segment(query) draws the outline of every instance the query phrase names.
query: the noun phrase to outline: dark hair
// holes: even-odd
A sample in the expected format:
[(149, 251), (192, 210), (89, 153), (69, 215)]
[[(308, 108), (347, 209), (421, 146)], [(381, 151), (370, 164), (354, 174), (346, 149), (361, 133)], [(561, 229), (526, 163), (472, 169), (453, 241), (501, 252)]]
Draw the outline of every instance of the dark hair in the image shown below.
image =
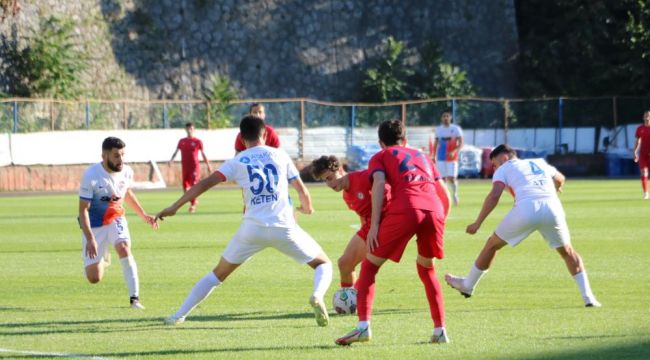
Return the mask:
[(109, 151), (113, 149), (113, 148), (122, 149), (125, 147), (125, 143), (120, 139), (116, 137), (108, 137), (103, 141), (102, 146), (102, 150), (105, 151)]
[(242, 140), (253, 141), (258, 140), (262, 135), (265, 129), (265, 125), (264, 121), (260, 118), (256, 116), (251, 115), (247, 115), (241, 119), (240, 124), (240, 131)]
[(185, 128), (193, 127), (194, 125), (194, 123), (192, 122), (188, 122), (185, 124)]
[(489, 155), (490, 160), (494, 159), (494, 158), (503, 153), (507, 153), (511, 158), (516, 156), (516, 152), (513, 148), (506, 144), (501, 144), (497, 146), (497, 147), (493, 149)]
[(257, 103), (252, 103), (249, 108), (249, 112), (248, 112), (249, 114), (252, 113), (253, 109), (257, 108), (258, 107), (263, 107), (265, 106), (261, 103), (259, 103), (255, 102)]
[(324, 155), (319, 158), (312, 161), (311, 166), (311, 174), (314, 178), (318, 180), (322, 180), (322, 176), (326, 171), (330, 171), (335, 172), (342, 166), (339, 160), (336, 156), (332, 155), (328, 156)]
[(381, 142), (386, 146), (390, 146), (397, 145), (401, 141), (405, 140), (406, 131), (400, 119), (393, 119), (384, 121), (379, 125), (378, 132), (378, 136)]
[(440, 114), (441, 116), (445, 114), (445, 113), (449, 113), (451, 115), (453, 114), (451, 109), (447, 109), (443, 110)]

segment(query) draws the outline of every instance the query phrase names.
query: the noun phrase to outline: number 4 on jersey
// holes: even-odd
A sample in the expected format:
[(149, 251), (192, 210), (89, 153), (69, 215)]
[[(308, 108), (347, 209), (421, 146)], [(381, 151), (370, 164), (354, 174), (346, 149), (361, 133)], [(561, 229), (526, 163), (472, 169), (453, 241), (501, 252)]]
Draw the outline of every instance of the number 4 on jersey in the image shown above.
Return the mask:
[(540, 175), (545, 173), (544, 172), (538, 165), (531, 161), (529, 161), (529, 163), (531, 170), (532, 174), (536, 175)]

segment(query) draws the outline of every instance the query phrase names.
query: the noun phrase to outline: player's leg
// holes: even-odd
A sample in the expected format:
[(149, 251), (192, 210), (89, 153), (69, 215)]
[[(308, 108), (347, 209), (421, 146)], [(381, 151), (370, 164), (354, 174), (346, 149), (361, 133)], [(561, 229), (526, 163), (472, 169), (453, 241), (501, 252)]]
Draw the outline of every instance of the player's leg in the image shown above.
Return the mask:
[[(197, 183), (198, 183), (199, 177), (198, 175), (197, 177), (197, 172), (196, 170), (194, 171), (190, 171), (186, 174), (183, 175), (183, 186), (184, 192), (185, 192)], [(190, 200), (190, 206), (188, 210), (191, 214), (192, 213), (196, 212), (196, 207), (198, 203), (198, 199), (194, 198)]]
[(446, 180), (449, 185), (449, 187), (451, 194), (452, 201), (454, 206), (458, 206), (459, 202), (458, 185), (458, 161), (448, 161), (448, 176)]
[(221, 257), (220, 261), (214, 269), (197, 282), (188, 295), (176, 313), (164, 320), (167, 325), (173, 325), (184, 322), (187, 315), (198, 305), (211, 294), (212, 291), (223, 282), (231, 274), (238, 268), (240, 264), (234, 264)]
[(444, 303), (440, 284), (436, 276), (434, 264), (434, 258), (442, 259), (444, 257), (443, 246), (443, 239), (445, 222), (444, 215), (426, 211), (419, 211), (421, 222), (417, 232), (417, 237), (418, 255), (416, 261), (416, 266), (419, 277), (424, 286), (427, 299), (429, 304), (430, 312), (434, 327), (431, 339), (431, 343), (448, 343), (449, 339), (445, 330), (445, 318)]
[(101, 227), (91, 229), (97, 243), (97, 256), (92, 260), (86, 253), (86, 248), (87, 242), (85, 237), (82, 232), (82, 255), (84, 263), (85, 272), (87, 279), (91, 284), (95, 284), (101, 281), (103, 277), (105, 268), (110, 262), (110, 254), (109, 245), (110, 243), (107, 238), (107, 230), (105, 225)]
[(561, 247), (556, 248), (556, 250), (564, 260), (567, 268), (577, 284), (586, 307), (600, 307), (601, 305), (596, 298), (591, 289), (590, 283), (581, 257), (572, 247), (569, 243)]
[(648, 168), (650, 160), (650, 156), (640, 156), (639, 161), (642, 188), (643, 192), (643, 199), (647, 199), (650, 197), (648, 191)]
[(124, 279), (128, 289), (131, 308), (136, 309), (144, 309), (144, 306), (140, 303), (139, 292), (139, 278), (137, 265), (131, 252), (129, 242), (125, 241), (120, 241), (115, 245), (115, 249), (118, 254), (122, 268)]
[(329, 316), (324, 300), (324, 296), (332, 281), (332, 265), (331, 261), (316, 241), (307, 233), (297, 225), (291, 228), (269, 228), (268, 231), (272, 234), (269, 243), (278, 250), (300, 263), (307, 264), (314, 270), (313, 285), (313, 290), (308, 302), (313, 309), (317, 325), (326, 327), (329, 323)]
[(470, 269), (468, 274), (465, 278), (456, 276), (449, 274), (445, 274), (445, 280), (447, 284), (459, 291), (464, 296), (467, 298), (471, 297), (477, 284), (482, 277), (487, 272), (495, 258), (497, 251), (507, 245), (507, 242), (502, 239), (495, 233), (493, 233), (486, 242), (474, 263)]
[(338, 260), (338, 266), (340, 274), (340, 284), (341, 288), (349, 287), (353, 287), (356, 279), (355, 272), (356, 266), (363, 261), (367, 253), (365, 241), (356, 233), (349, 242), (344, 252)]

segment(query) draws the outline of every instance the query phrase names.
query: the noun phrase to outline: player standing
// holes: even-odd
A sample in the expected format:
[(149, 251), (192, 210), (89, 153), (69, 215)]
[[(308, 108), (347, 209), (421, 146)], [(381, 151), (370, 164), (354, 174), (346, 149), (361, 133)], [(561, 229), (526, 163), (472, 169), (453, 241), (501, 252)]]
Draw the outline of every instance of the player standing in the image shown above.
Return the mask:
[(102, 144), (102, 162), (92, 165), (84, 172), (81, 182), (79, 194), (79, 221), (82, 232), (82, 248), (85, 270), (88, 281), (93, 284), (100, 282), (103, 277), (104, 269), (110, 262), (110, 245), (114, 247), (119, 256), (125, 281), (129, 291), (131, 307), (135, 309), (144, 309), (139, 300), (139, 284), (138, 269), (130, 248), (131, 239), (123, 205), (124, 201), (132, 208), (142, 220), (151, 225), (154, 229), (158, 227), (154, 217), (145, 212), (131, 188), (133, 180), (133, 170), (123, 162), (125, 143), (116, 137), (107, 137)]
[[(449, 339), (445, 330), (444, 307), (440, 285), (435, 275), (434, 258), (443, 259), (443, 237), (445, 221), (445, 200), (441, 199), (434, 184), (440, 176), (431, 160), (418, 150), (403, 146), (406, 142), (405, 129), (400, 120), (389, 120), (381, 123), (378, 130), (379, 140), (382, 150), (371, 158), (369, 165), (372, 184), (372, 201), (371, 224), (367, 236), (368, 254), (362, 263), (359, 279), (357, 283), (358, 297), (357, 310), (359, 321), (355, 329), (335, 341), (339, 345), (348, 345), (355, 342), (365, 342), (371, 339), (370, 321), (375, 290), (375, 276), (387, 259), (399, 262), (408, 243), (412, 236), (416, 235), (418, 256), (416, 262), (417, 272), (424, 286), (434, 327), (431, 343), (447, 343)], [(385, 217), (380, 220), (383, 203), (383, 189), (387, 182), (391, 188), (391, 202), (386, 211)]]
[(600, 307), (601, 305), (593, 295), (584, 265), (580, 256), (573, 248), (570, 242), (570, 235), (563, 207), (556, 193), (561, 191), (566, 177), (543, 159), (531, 159), (521, 160), (517, 158), (515, 150), (505, 144), (500, 144), (490, 154), (490, 159), (496, 169), (492, 181), (493, 185), (483, 204), (482, 208), (475, 222), (467, 226), (466, 233), (475, 234), (485, 219), (497, 205), (504, 189), (509, 189), (515, 197), (515, 205), (499, 224), (494, 233), (490, 236), (466, 278), (457, 277), (449, 274), (445, 276), (446, 282), (466, 297), (470, 297), (481, 277), (487, 272), (495, 257), (497, 251), (507, 245), (516, 246), (534, 231), (539, 231), (550, 246), (556, 250), (565, 262), (568, 269), (578, 286), (586, 307)]
[[(269, 125), (265, 123), (265, 133), (266, 131), (265, 145), (276, 148), (280, 148), (280, 141), (279, 137), (274, 129)], [(259, 103), (252, 103), (249, 109), (249, 115), (260, 117), (264, 122), (266, 118), (265, 108), (263, 104)], [(241, 133), (238, 133), (235, 142), (234, 146), (236, 153), (238, 153), (245, 150), (246, 148), (241, 136)]]
[[(199, 181), (201, 174), (200, 162), (197, 154), (200, 152), (207, 167), (208, 173), (212, 172), (210, 164), (204, 151), (202, 141), (194, 136), (195, 128), (193, 123), (189, 122), (185, 124), (187, 136), (179, 141), (175, 150), (170, 160), (170, 165), (179, 151), (181, 152), (182, 176), (182, 181), (183, 191), (185, 192)], [(189, 209), (189, 213), (195, 213), (198, 200), (195, 198), (191, 200), (191, 205)]]
[(648, 186), (648, 168), (650, 165), (650, 110), (644, 111), (643, 120), (643, 124), (636, 129), (635, 135), (636, 139), (633, 152), (634, 154), (634, 161), (639, 164), (643, 194), (643, 199), (649, 199)]
[(177, 312), (165, 320), (165, 324), (172, 325), (183, 322), (188, 314), (236, 269), (256, 253), (268, 247), (272, 247), (301, 263), (305, 263), (315, 270), (312, 295), (309, 300), (319, 326), (328, 326), (329, 318), (323, 299), (332, 279), (332, 266), (330, 260), (313, 238), (296, 224), (289, 198), (288, 183), (292, 185), (298, 193), (301, 205), (298, 210), (306, 214), (311, 214), (313, 210), (309, 192), (303, 183), (295, 166), (287, 154), (282, 150), (264, 146), (265, 129), (263, 119), (250, 115), (243, 118), (240, 123), (240, 131), (247, 150), (241, 152), (234, 158), (225, 162), (219, 169), (187, 191), (179, 200), (157, 214), (158, 219), (174, 215), (183, 204), (193, 198), (197, 197), (214, 186), (225, 181), (235, 181), (243, 188), (246, 207), (242, 222), (239, 229), (228, 244), (217, 266), (196, 284)]
[(441, 114), (441, 125), (435, 128), (435, 138), (433, 146), (434, 156), (434, 163), (449, 186), (454, 205), (458, 205), (459, 200), (458, 191), (458, 183), (457, 179), (458, 175), (459, 152), (463, 145), (464, 141), (462, 130), (460, 126), (451, 123), (452, 117), (450, 111), (446, 111)]

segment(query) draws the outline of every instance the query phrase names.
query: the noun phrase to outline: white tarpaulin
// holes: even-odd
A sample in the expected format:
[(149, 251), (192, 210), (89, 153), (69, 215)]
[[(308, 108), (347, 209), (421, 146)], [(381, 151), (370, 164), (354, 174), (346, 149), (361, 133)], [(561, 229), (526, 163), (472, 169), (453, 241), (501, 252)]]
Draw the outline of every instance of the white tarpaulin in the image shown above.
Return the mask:
[[(46, 132), (22, 134), (11, 134), (10, 140), (11, 154), (5, 154), (4, 149), (9, 146), (9, 141), (0, 136), (0, 166), (7, 158), (10, 164), (12, 158), (15, 165), (33, 165), (37, 164), (58, 165), (94, 163), (101, 160), (101, 144), (106, 137), (113, 136), (120, 138), (126, 143), (125, 158), (127, 162), (168, 161), (176, 148), (179, 140), (186, 136), (185, 129), (166, 129), (162, 130), (116, 130), (112, 131), (98, 130), (88, 130), (57, 132)], [(234, 157), (234, 142), (238, 128), (214, 130), (196, 130), (194, 135), (203, 141), (205, 153), (210, 161), (219, 161)], [(175, 159), (180, 161), (180, 153)]]

